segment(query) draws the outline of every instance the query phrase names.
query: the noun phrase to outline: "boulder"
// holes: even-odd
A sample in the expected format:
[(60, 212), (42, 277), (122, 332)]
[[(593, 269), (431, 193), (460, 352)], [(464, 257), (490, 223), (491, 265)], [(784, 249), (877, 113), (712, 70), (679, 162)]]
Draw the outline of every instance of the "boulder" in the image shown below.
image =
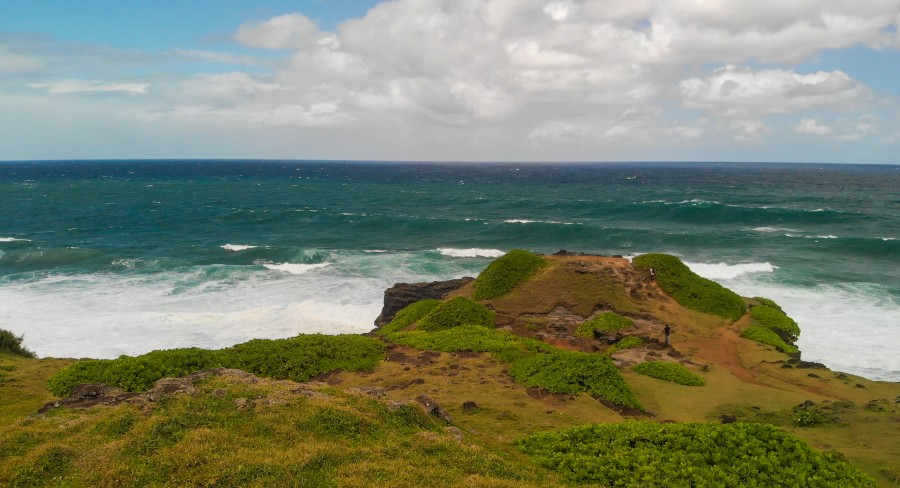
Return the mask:
[(423, 394), (416, 397), (415, 401), (422, 405), (426, 412), (430, 415), (449, 423), (451, 422), (451, 418), (448, 412), (445, 410), (432, 399)]
[(450, 293), (457, 290), (473, 281), (473, 277), (464, 277), (457, 279), (442, 281), (415, 283), (398, 283), (384, 292), (384, 304), (381, 313), (375, 320), (376, 327), (381, 327), (391, 321), (398, 312), (407, 306), (425, 299), (443, 299)]

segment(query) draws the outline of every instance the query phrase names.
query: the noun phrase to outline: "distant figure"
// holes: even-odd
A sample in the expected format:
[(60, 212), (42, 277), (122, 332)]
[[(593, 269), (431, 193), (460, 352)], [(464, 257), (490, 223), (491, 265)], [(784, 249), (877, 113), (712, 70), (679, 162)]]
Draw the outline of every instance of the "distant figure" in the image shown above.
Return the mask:
[(664, 328), (665, 342), (665, 344), (669, 345), (669, 337), (671, 332), (671, 328), (667, 323)]
[(651, 281), (655, 281), (655, 275), (656, 277), (655, 271), (653, 267), (652, 266), (649, 270), (650, 278)]

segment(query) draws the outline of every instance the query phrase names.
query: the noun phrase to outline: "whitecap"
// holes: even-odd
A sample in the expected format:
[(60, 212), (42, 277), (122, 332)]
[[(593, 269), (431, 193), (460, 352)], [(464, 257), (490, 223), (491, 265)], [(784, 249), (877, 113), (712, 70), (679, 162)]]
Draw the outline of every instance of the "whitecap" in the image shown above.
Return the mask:
[(762, 227), (757, 227), (752, 229), (753, 231), (766, 233), (785, 232), (802, 232), (801, 230), (789, 228), (775, 227), (764, 226)]
[(219, 247), (223, 249), (228, 251), (237, 252), (250, 249), (256, 248), (259, 246), (249, 245), (226, 244)]
[(521, 219), (507, 219), (509, 220), (504, 220), (504, 223), (516, 223), (521, 224), (534, 223), (539, 222), (535, 220)]
[(0, 237), (0, 242), (31, 242), (30, 240), (26, 239), (17, 238), (9, 237)]
[(772, 273), (777, 267), (767, 262), (763, 263), (745, 263), (732, 265), (723, 262), (717, 263), (698, 263), (684, 262), (695, 273), (705, 278), (713, 280), (730, 280), (746, 274), (765, 273)]
[(263, 262), (257, 263), (271, 270), (297, 275), (302, 275), (312, 270), (327, 267), (331, 263), (304, 264), (290, 263), (261, 263)]
[(495, 258), (503, 256), (505, 252), (500, 250), (494, 249), (471, 248), (467, 249), (445, 248), (440, 248), (436, 250), (444, 256), (465, 258), (480, 257), (488, 257)]

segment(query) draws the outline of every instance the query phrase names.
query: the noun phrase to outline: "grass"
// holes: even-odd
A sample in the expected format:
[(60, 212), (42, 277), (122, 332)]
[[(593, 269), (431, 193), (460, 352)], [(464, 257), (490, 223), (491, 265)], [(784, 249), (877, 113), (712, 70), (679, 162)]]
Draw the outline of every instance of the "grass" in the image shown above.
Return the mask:
[(426, 299), (411, 304), (399, 311), (391, 321), (380, 328), (377, 333), (384, 335), (399, 331), (406, 328), (419, 320), (430, 312), (436, 307), (441, 304), (441, 300), (431, 299)]
[(636, 364), (631, 368), (637, 372), (655, 378), (686, 386), (703, 386), (705, 383), (704, 379), (700, 376), (691, 372), (681, 364), (675, 363), (656, 361), (647, 362)]
[(629, 336), (623, 338), (619, 341), (608, 348), (604, 353), (609, 356), (611, 356), (617, 352), (622, 350), (635, 348), (639, 347), (643, 344), (643, 340), (639, 337), (633, 336)]
[(758, 303), (775, 309), (783, 312), (783, 309), (774, 301), (770, 299), (762, 297), (753, 297), (753, 300), (757, 301)]
[(371, 371), (384, 356), (384, 344), (378, 340), (357, 335), (332, 335), (310, 334), (293, 338), (276, 340), (262, 339), (253, 340), (221, 350), (208, 350), (193, 348), (154, 351), (137, 357), (123, 356), (113, 360), (88, 360), (79, 362), (53, 375), (47, 382), (48, 390), (59, 396), (66, 396), (75, 385), (82, 383), (103, 383), (130, 391), (143, 391), (149, 389), (159, 378), (184, 376), (195, 371), (217, 367), (238, 368), (264, 377), (305, 381), (316, 374), (337, 369), (360, 371)]
[(633, 321), (626, 317), (617, 314), (613, 312), (603, 312), (581, 323), (577, 328), (574, 335), (578, 337), (589, 338), (593, 337), (595, 331), (610, 333), (615, 332), (634, 325)]
[(546, 266), (547, 262), (542, 258), (525, 250), (512, 250), (494, 261), (478, 275), (474, 283), (475, 292), (472, 297), (476, 300), (484, 300), (498, 298), (509, 293), (518, 285), (529, 280), (538, 270)]
[(649, 273), (650, 267), (654, 268), (658, 285), (669, 295), (684, 307), (697, 311), (736, 321), (745, 313), (746, 307), (741, 297), (724, 287), (710, 280), (701, 277), (692, 272), (681, 260), (674, 256), (663, 254), (644, 254), (634, 258), (633, 265), (638, 270)]
[(757, 342), (771, 346), (781, 352), (788, 354), (793, 354), (798, 351), (797, 347), (788, 344), (775, 332), (767, 328), (756, 326), (748, 326), (741, 331), (740, 336)]

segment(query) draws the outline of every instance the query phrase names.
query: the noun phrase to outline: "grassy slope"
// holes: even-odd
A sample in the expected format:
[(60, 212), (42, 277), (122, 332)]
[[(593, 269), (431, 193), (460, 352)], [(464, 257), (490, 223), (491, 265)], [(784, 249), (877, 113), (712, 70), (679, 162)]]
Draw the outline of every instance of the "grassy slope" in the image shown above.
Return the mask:
[[(900, 394), (900, 384), (881, 383), (821, 370), (782, 368), (788, 358), (770, 347), (738, 337), (738, 331), (749, 322), (748, 316), (732, 325), (719, 318), (684, 309), (651, 284), (635, 279), (624, 260), (583, 257), (546, 257), (551, 265), (539, 271), (535, 278), (503, 298), (489, 302), (501, 321), (517, 332), (531, 334), (542, 331), (548, 320), (521, 315), (548, 312), (561, 304), (585, 318), (601, 308), (639, 318), (635, 328), (658, 338), (663, 322), (673, 325), (672, 342), (690, 368), (704, 377), (707, 386), (690, 387), (664, 382), (620, 368), (639, 401), (660, 420), (694, 421), (715, 420), (722, 414), (736, 415), (740, 420), (772, 422), (804, 439), (817, 449), (837, 452), (885, 486), (893, 486), (900, 466), (900, 439), (895, 430), (900, 419), (894, 399)], [(148, 470), (165, 469), (187, 477), (189, 460), (212, 456), (212, 460), (189, 468), (200, 473), (190, 480), (202, 484), (202, 475), (239, 475), (237, 465), (265, 475), (265, 464), (274, 476), (290, 475), (288, 459), (308, 464), (316, 452), (324, 473), (339, 485), (357, 482), (365, 486), (412, 486), (415, 475), (438, 486), (461, 486), (472, 482), (481, 486), (528, 486), (548, 474), (510, 448), (511, 441), (533, 432), (588, 423), (621, 421), (623, 417), (587, 396), (551, 395), (536, 399), (504, 373), (506, 366), (491, 359), (488, 354), (443, 353), (429, 360), (415, 360), (420, 351), (397, 346), (392, 357), (370, 373), (341, 373), (329, 379), (340, 389), (356, 386), (386, 387), (389, 400), (406, 401), (424, 392), (450, 412), (455, 425), (466, 431), (463, 445), (508, 459), (478, 473), (462, 473), (443, 478), (440, 465), (457, 460), (444, 444), (451, 442), (441, 429), (424, 433), (387, 433), (388, 439), (375, 447), (342, 440), (339, 449), (328, 450), (328, 442), (279, 427), (285, 418), (280, 406), (256, 407), (271, 424), (253, 422), (242, 427), (191, 429), (191, 434), (142, 466), (135, 460), (117, 453), (123, 441), (111, 440), (89, 452), (111, 454), (105, 464), (124, 463), (137, 475), (146, 476)], [(19, 390), (11, 389), (15, 383), (0, 385), (0, 420), (12, 427), (9, 436), (31, 431), (59, 429), (82, 436), (110, 409), (53, 415), (34, 423), (20, 421), (47, 399), (40, 381), (66, 362), (15, 360), (18, 370), (4, 373), (19, 378)], [(839, 421), (801, 428), (790, 423), (791, 409), (806, 400), (817, 402), (845, 400), (854, 403), (835, 414)], [(34, 463), (50, 442), (17, 458), (0, 459), (0, 472)], [(402, 453), (398, 446), (421, 443), (421, 436), (436, 437), (437, 447), (429, 448), (426, 456)], [(299, 436), (300, 444), (254, 438), (256, 430), (276, 429), (280, 436)], [(169, 417), (166, 411), (154, 410), (143, 429), (134, 429), (134, 436), (146, 432), (150, 423)], [(646, 346), (617, 353), (620, 362), (647, 353)], [(26, 404), (6, 401), (9, 391), (25, 392)], [(340, 395), (330, 401), (335, 408), (356, 408)], [(889, 399), (885, 412), (865, 405), (875, 399)], [(476, 401), (481, 408), (465, 413), (461, 406), (464, 401)], [(220, 453), (220, 444), (234, 440), (237, 451)], [(119, 476), (108, 466), (97, 472)], [(563, 347), (584, 347), (583, 343), (556, 344)], [(698, 364), (709, 365), (709, 371), (701, 373)], [(511, 471), (524, 479), (511, 482)], [(471, 286), (458, 294), (471, 295)], [(366, 470), (377, 474), (365, 478)], [(559, 290), (552, 297), (546, 290)], [(251, 436), (246, 442), (238, 434)]]

